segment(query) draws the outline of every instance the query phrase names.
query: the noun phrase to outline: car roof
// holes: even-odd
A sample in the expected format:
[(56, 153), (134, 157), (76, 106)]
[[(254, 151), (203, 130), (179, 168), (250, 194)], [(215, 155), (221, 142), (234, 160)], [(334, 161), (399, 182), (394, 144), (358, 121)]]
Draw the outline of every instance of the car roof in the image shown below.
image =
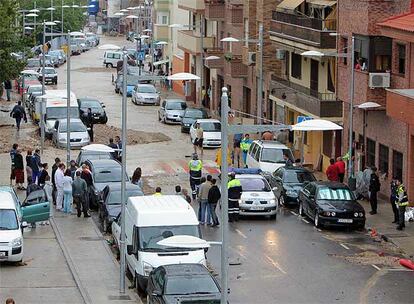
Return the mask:
[(216, 119), (197, 119), (196, 122), (199, 123), (205, 123), (209, 122), (220, 123), (220, 121)]
[(9, 192), (4, 191), (0, 191), (0, 209), (14, 209), (15, 211), (16, 205), (15, 207), (15, 202), (11, 193)]
[[(84, 123), (78, 118), (70, 118), (70, 123), (74, 122), (79, 123)], [(67, 119), (65, 118), (60, 118), (62, 119), (58, 119), (56, 120), (60, 122), (58, 123), (66, 123)]]
[[(110, 191), (121, 191), (121, 183), (113, 183), (108, 185), (104, 188), (108, 187)], [(141, 188), (137, 185), (130, 182), (126, 182), (126, 190), (141, 190)]]
[(197, 111), (198, 110), (199, 111), (206, 112), (206, 110), (202, 108), (189, 107), (185, 110), (188, 111)]
[(94, 167), (98, 168), (107, 167), (120, 167), (121, 165), (120, 163), (115, 160), (111, 159), (99, 159), (95, 160), (87, 160), (85, 161), (89, 163)]
[(254, 140), (253, 142), (258, 144), (264, 147), (265, 148), (284, 148), (288, 149), (289, 148), (285, 145), (277, 141), (265, 140)]
[(196, 264), (185, 263), (181, 264), (175, 264), (160, 266), (165, 269), (167, 275), (174, 276), (180, 276), (192, 274), (192, 275), (197, 274), (206, 275), (211, 276), (209, 272), (206, 268), (206, 267), (201, 264)]
[(313, 172), (308, 169), (304, 167), (298, 166), (282, 166), (284, 167), (280, 167), (282, 168), (286, 171), (296, 171), (307, 172), (311, 173)]
[(137, 86), (148, 87), (154, 87), (155, 89), (155, 86), (151, 84), (146, 84), (138, 83)]
[(164, 100), (168, 103), (169, 102), (178, 102), (185, 103), (187, 102), (181, 99), (177, 99), (179, 98), (175, 99), (166, 99)]

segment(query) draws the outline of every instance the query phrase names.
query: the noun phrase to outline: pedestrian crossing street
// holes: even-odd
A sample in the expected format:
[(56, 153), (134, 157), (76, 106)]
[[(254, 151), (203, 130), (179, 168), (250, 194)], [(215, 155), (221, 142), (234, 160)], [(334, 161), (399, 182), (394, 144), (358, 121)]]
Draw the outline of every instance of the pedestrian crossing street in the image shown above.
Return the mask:
[[(177, 160), (160, 161), (150, 162), (145, 162), (145, 164), (140, 165), (142, 172), (143, 176), (168, 175), (184, 174), (188, 174), (189, 171), (188, 166), (188, 160), (182, 159)], [(208, 160), (203, 160), (203, 174), (207, 174), (216, 175), (220, 173), (219, 169), (214, 161)]]

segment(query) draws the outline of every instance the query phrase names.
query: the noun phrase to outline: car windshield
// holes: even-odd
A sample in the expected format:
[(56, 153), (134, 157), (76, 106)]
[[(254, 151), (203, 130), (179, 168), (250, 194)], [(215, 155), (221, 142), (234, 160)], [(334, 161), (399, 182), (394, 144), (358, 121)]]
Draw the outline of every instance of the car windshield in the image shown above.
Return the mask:
[[(38, 79), (36, 75), (34, 74), (27, 74), (25, 75), (24, 76), (24, 80), (27, 81), (32, 80), (36, 80)], [(27, 85), (29, 85), (28, 83)]]
[(27, 67), (40, 67), (40, 60), (28, 60), (27, 63)]
[(316, 180), (313, 174), (309, 172), (304, 171), (288, 170), (286, 170), (284, 176), (284, 182), (287, 183), (302, 183), (307, 182), (305, 181), (311, 182)]
[[(87, 130), (85, 126), (82, 122), (70, 122), (70, 132), (86, 132)], [(66, 133), (67, 131), (67, 125), (66, 121), (65, 121), (61, 123), (59, 130), (60, 133)]]
[(202, 127), (203, 131), (212, 132), (220, 132), (221, 130), (221, 124), (218, 122), (202, 122), (201, 125), (201, 129)]
[(77, 162), (78, 164), (82, 164), (84, 161), (89, 160), (109, 159), (112, 159), (111, 154), (106, 152), (84, 152), (82, 149), (79, 155)]
[[(56, 70), (52, 68), (45, 68), (44, 70), (45, 74), (56, 74)], [(43, 73), (43, 69), (42, 68), (39, 72), (39, 74), (42, 74)]]
[(11, 209), (0, 209), (0, 230), (17, 230), (18, 228), (18, 223), (15, 210)]
[[(47, 119), (57, 119), (66, 118), (67, 116), (67, 114), (66, 107), (50, 107), (46, 109), (46, 113)], [(70, 117), (73, 118), (79, 118), (79, 111), (77, 107), (71, 107), (70, 110)]]
[(261, 161), (265, 162), (274, 163), (285, 163), (285, 161), (283, 157), (283, 155), (287, 155), (293, 162), (293, 156), (291, 150), (289, 149), (277, 148), (279, 149), (271, 148), (264, 148), (261, 155)]
[[(118, 191), (110, 191), (110, 193), (106, 203), (109, 205), (117, 205), (121, 204), (121, 192), (120, 190)], [(128, 197), (141, 196), (142, 194), (142, 192), (137, 189), (138, 190), (132, 190), (126, 191), (126, 199), (130, 198)]]
[(181, 226), (164, 226), (142, 227), (139, 228), (139, 245), (142, 250), (147, 251), (179, 251), (188, 250), (190, 249), (182, 248), (168, 247), (157, 244), (157, 242), (169, 237), (176, 235), (188, 235), (190, 236), (201, 237), (198, 225), (183, 225)]
[(155, 87), (149, 86), (138, 86), (137, 91), (140, 93), (156, 93), (156, 91)]
[(101, 108), (101, 105), (99, 101), (95, 100), (81, 100), (81, 107), (84, 108)]
[(102, 183), (117, 182), (121, 182), (121, 166), (117, 167), (105, 168), (99, 168), (94, 174), (94, 179), (96, 183)]
[(167, 102), (166, 107), (167, 110), (185, 110), (187, 106), (185, 102)]
[(42, 87), (33, 86), (28, 88), (28, 93), (39, 92), (43, 91), (42, 90)]
[(239, 178), (240, 182), (241, 183), (243, 192), (248, 191), (254, 191), (252, 192), (261, 191), (267, 192), (271, 191), (269, 184), (267, 183), (265, 179), (261, 178)]
[(341, 200), (350, 201), (354, 200), (353, 194), (351, 193), (349, 189), (345, 188), (335, 188), (323, 187), (319, 189), (317, 198), (323, 200)]
[(199, 294), (218, 293), (220, 292), (216, 284), (211, 276), (207, 275), (182, 275), (176, 276), (168, 277), (164, 291), (166, 295), (182, 295)]
[(195, 109), (191, 109), (193, 110), (186, 110), (184, 117), (193, 118), (197, 119), (198, 118), (202, 118), (206, 117), (203, 112), (203, 111)]

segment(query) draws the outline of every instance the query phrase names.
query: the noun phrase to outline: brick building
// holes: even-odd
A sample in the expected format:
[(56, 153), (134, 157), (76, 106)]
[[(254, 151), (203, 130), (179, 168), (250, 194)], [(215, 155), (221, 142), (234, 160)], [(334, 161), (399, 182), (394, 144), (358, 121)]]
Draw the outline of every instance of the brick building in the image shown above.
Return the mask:
[[(341, 57), (338, 63), (338, 98), (344, 102), (343, 114), (344, 122), (344, 148), (348, 147), (349, 113), (349, 87), (351, 79), (351, 69), (355, 68), (354, 114), (353, 133), (356, 160), (355, 165), (356, 171), (361, 170), (366, 166), (376, 166), (379, 170), (382, 177), (381, 193), (389, 195), (389, 183), (393, 175), (407, 180), (409, 159), (413, 156), (408, 154), (408, 145), (410, 131), (407, 122), (402, 119), (396, 119), (396, 115), (389, 115), (389, 102), (395, 102), (386, 98), (389, 81), (391, 89), (410, 87), (408, 75), (412, 67), (407, 65), (411, 53), (404, 52), (405, 64), (407, 73), (403, 76), (398, 69), (398, 40), (393, 40), (394, 36), (382, 34), (380, 23), (390, 17), (410, 11), (411, 4), (410, 0), (381, 1), (377, 0), (360, 1), (348, 0), (340, 0), (338, 4), (338, 53), (347, 53), (351, 48), (352, 35), (355, 40), (354, 48), (355, 62), (349, 62), (349, 58)], [(377, 108), (368, 110), (361, 109), (357, 106), (367, 102), (375, 102), (381, 106)]]

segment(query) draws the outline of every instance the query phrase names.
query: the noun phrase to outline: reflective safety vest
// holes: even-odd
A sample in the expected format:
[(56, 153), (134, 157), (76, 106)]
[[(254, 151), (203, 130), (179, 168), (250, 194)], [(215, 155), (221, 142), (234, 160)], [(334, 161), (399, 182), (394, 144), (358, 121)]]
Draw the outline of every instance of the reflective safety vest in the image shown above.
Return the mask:
[(202, 164), (201, 160), (190, 160), (188, 164), (190, 172), (191, 171), (201, 171), (202, 169)]
[(235, 179), (229, 181), (228, 184), (228, 189), (232, 188), (233, 187), (241, 187), (241, 184), (239, 180), (235, 178)]
[(398, 186), (397, 191), (397, 205), (402, 207), (404, 206), (408, 206), (408, 198), (407, 193), (403, 184), (402, 184)]
[(162, 196), (162, 193), (157, 192), (153, 195), (156, 196)]
[(243, 152), (248, 152), (249, 149), (251, 145), (252, 141), (253, 140), (247, 139), (243, 139), (240, 144), (240, 147)]

